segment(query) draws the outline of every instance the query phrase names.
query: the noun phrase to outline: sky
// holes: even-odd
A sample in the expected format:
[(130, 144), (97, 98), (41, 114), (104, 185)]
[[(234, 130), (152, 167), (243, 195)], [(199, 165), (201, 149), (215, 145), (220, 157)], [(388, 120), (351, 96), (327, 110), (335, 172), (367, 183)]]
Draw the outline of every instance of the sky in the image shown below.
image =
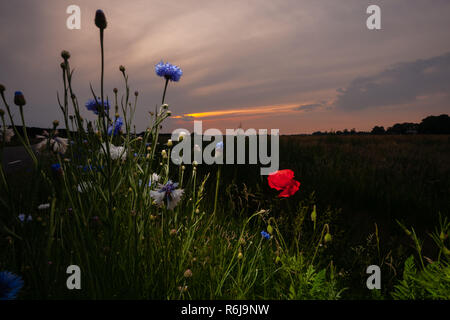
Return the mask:
[[(0, 4), (0, 82), (7, 88), (6, 96), (12, 102), (14, 91), (22, 90), (26, 98), (25, 117), (29, 126), (50, 127), (53, 120), (63, 120), (57, 101), (57, 92), (62, 93), (61, 50), (68, 50), (71, 54), (70, 62), (74, 72), (74, 89), (79, 101), (91, 99), (90, 84), (99, 92), (100, 84), (100, 55), (99, 32), (93, 21), (97, 9), (104, 10), (109, 24), (105, 32), (105, 91), (111, 100), (116, 86), (123, 95), (124, 83), (118, 66), (125, 65), (128, 74), (131, 92), (139, 91), (135, 122), (138, 132), (149, 126), (149, 114), (161, 101), (164, 79), (156, 76), (153, 66), (161, 60), (180, 66), (184, 72), (181, 81), (169, 83), (166, 100), (173, 115), (163, 126), (163, 133), (179, 128), (192, 129), (194, 120), (203, 120), (203, 128), (233, 129), (241, 125), (245, 129), (279, 129), (281, 134), (311, 133), (317, 131), (352, 129), (368, 131), (376, 125), (390, 126), (398, 122), (418, 122), (426, 116), (450, 113), (450, 0), (397, 0), (393, 1), (359, 0), (246, 0), (131, 0), (127, 1), (109, 0), (2, 0)], [(366, 27), (367, 7), (373, 3), (381, 7), (381, 30), (370, 30)], [(81, 10), (81, 30), (70, 30), (65, 26), (69, 15), (65, 12), (69, 5), (78, 5)], [(90, 120), (96, 117), (83, 107), (82, 115)], [(15, 119), (20, 119), (16, 108)]]

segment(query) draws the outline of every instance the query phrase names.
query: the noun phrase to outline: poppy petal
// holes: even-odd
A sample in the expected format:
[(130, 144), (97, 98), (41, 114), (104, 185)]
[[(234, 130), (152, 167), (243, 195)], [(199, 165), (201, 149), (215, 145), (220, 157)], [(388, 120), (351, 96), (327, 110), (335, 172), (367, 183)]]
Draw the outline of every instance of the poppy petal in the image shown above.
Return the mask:
[(277, 190), (281, 190), (283, 189), (290, 184), (294, 176), (294, 172), (293, 171), (289, 169), (284, 169), (286, 170), (280, 170), (273, 173), (268, 176), (268, 183), (270, 187)]
[(299, 182), (295, 180), (291, 180), (291, 183), (287, 186), (283, 190), (278, 196), (279, 197), (289, 197), (296, 193), (299, 190), (300, 182)]

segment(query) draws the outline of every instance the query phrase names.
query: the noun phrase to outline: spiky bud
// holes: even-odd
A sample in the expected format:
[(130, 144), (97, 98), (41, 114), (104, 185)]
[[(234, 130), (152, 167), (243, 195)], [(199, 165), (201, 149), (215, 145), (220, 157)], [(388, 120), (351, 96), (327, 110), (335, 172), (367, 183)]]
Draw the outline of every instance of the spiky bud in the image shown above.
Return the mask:
[(125, 67), (122, 65), (120, 65), (119, 69), (123, 74), (125, 71)]

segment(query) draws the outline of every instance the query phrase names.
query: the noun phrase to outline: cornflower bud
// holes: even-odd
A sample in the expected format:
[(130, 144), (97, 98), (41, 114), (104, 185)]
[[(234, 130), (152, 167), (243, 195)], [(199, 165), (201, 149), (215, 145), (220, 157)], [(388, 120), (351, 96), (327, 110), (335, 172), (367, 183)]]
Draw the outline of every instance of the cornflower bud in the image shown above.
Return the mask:
[(96, 11), (95, 20), (95, 25), (100, 29), (105, 29), (107, 26), (107, 22), (106, 17), (103, 11), (99, 9)]

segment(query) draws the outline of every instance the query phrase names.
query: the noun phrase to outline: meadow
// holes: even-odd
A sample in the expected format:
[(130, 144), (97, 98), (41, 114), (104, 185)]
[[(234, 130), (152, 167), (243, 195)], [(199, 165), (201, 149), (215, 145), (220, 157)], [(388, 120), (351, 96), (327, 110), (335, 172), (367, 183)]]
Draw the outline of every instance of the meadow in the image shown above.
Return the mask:
[[(2, 100), (1, 155), (5, 153), (11, 140), (19, 141), (30, 159), (29, 169), (8, 172), (1, 166), (0, 221), (0, 299), (363, 299), (450, 299), (449, 239), (450, 137), (429, 135), (399, 136), (284, 136), (280, 138), (280, 170), (269, 177), (261, 176), (258, 165), (221, 165), (173, 164), (170, 159), (171, 150), (177, 142), (160, 133), (161, 126), (176, 106), (168, 106), (164, 101), (170, 83), (179, 81), (183, 73), (179, 67), (162, 62), (155, 65), (155, 75), (161, 77), (162, 95), (161, 104), (149, 117), (149, 128), (141, 135), (133, 133), (133, 119), (137, 109), (139, 93), (129, 88), (126, 67), (118, 66), (117, 70), (123, 77), (123, 89), (104, 89), (104, 64), (103, 39), (107, 34), (106, 18), (100, 9), (94, 18), (100, 37), (101, 75), (98, 93), (91, 84), (92, 99), (82, 103), (71, 85), (76, 76), (70, 63), (70, 52), (61, 52), (64, 91), (58, 94), (59, 111), (63, 113), (67, 137), (59, 135), (59, 122), (54, 120), (52, 129), (40, 134), (35, 145), (26, 128), (27, 102), (23, 93), (19, 91), (12, 95), (5, 84), (0, 86)], [(379, 265), (382, 273), (382, 289), (368, 290), (366, 268), (370, 265)], [(81, 289), (69, 289), (67, 267), (75, 264), (81, 271)], [(86, 108), (97, 116), (95, 121), (82, 119), (80, 108)], [(21, 119), (13, 119), (11, 109), (18, 108)], [(223, 146), (218, 145), (215, 152), (220, 153)]]

